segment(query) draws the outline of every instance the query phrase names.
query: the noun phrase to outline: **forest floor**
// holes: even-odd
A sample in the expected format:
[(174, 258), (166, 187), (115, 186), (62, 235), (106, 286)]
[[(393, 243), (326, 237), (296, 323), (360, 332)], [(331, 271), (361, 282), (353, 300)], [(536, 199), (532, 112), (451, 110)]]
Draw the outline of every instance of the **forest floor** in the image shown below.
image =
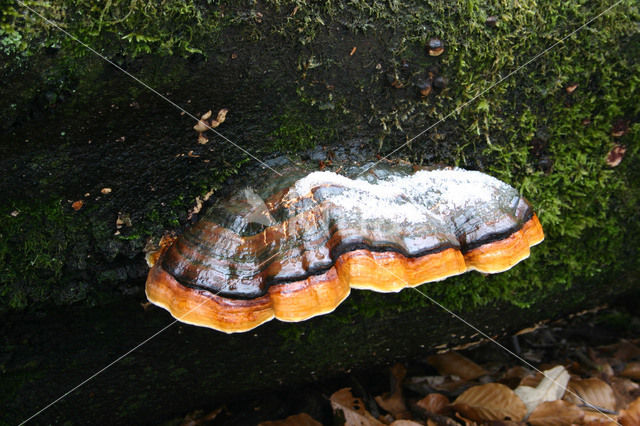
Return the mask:
[(417, 425), (598, 425), (640, 425), (640, 317), (631, 305), (623, 305), (601, 307), (523, 330), (516, 336), (501, 339), (498, 343), (486, 341), (473, 347), (450, 351), (395, 365), (378, 366), (300, 388), (282, 390), (216, 404), (168, 421), (165, 425), (261, 425), (265, 426), (310, 425), (356, 425), (373, 426), (390, 424), (398, 426)]

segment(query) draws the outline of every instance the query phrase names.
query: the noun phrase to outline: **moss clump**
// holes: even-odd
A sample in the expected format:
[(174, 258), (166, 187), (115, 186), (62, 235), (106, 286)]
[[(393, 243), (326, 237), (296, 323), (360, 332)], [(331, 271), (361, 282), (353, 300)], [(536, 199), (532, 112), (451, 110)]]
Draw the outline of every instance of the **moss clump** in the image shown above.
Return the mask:
[(63, 207), (59, 200), (53, 200), (37, 205), (25, 205), (13, 204), (11, 213), (4, 212), (0, 219), (0, 294), (10, 307), (19, 308), (26, 306), (29, 300), (45, 300), (50, 297), (53, 288), (59, 288), (59, 283), (62, 277), (68, 252), (73, 246), (79, 236), (76, 232), (77, 222)]
[[(81, 41), (110, 56), (114, 54), (133, 57), (147, 53), (188, 55), (194, 53), (202, 53), (203, 44), (215, 38), (221, 28), (220, 11), (215, 7), (203, 7), (194, 1), (168, 0), (157, 2), (140, 2), (124, 0), (109, 0), (102, 3), (82, 0), (66, 0), (61, 2), (35, 1), (25, 2), (37, 14), (19, 5), (7, 4), (3, 9), (3, 17), (0, 21), (0, 44), (5, 54), (27, 57), (37, 53), (40, 48), (52, 48), (69, 47), (78, 57), (88, 54), (84, 48), (68, 38), (50, 23), (57, 24)], [(47, 18), (51, 23), (45, 22), (37, 13)], [(212, 6), (213, 2), (208, 0), (206, 6)]]
[[(532, 257), (506, 273), (484, 277), (478, 274), (469, 274), (424, 286), (424, 291), (447, 306), (459, 309), (486, 304), (495, 300), (506, 300), (525, 308), (549, 292), (563, 289), (580, 280), (605, 282), (626, 271), (637, 271), (640, 266), (640, 225), (637, 220), (640, 201), (640, 179), (633, 165), (639, 160), (640, 111), (639, 10), (637, 5), (622, 3), (503, 82), (505, 76), (611, 5), (605, 2), (573, 5), (555, 1), (540, 8), (517, 4), (469, 2), (452, 6), (442, 2), (419, 3), (415, 2), (367, 4), (360, 2), (322, 7), (308, 2), (296, 2), (298, 12), (274, 30), (299, 47), (314, 66), (302, 67), (299, 93), (321, 98), (318, 82), (335, 84), (331, 94), (346, 101), (344, 109), (363, 114), (358, 99), (365, 98), (369, 103), (368, 122), (380, 125), (382, 132), (381, 152), (390, 152), (443, 117), (448, 119), (396, 153), (416, 162), (452, 164), (485, 171), (517, 187), (535, 206), (545, 229), (546, 241), (532, 250)], [(446, 77), (448, 86), (424, 98), (417, 96), (416, 83), (431, 72)], [(356, 76), (349, 74), (348, 53), (351, 46), (359, 47), (353, 58), (372, 52), (361, 62), (373, 70)], [(400, 310), (432, 303), (413, 291), (402, 292), (395, 309)], [(627, 153), (621, 165), (612, 169), (604, 160), (615, 143), (627, 146)], [(373, 295), (360, 297), (358, 305), (366, 315), (379, 315), (381, 299)], [(433, 36), (445, 40), (446, 48), (444, 55), (433, 59), (425, 53), (425, 43)], [(631, 123), (627, 135), (612, 137), (612, 126), (620, 120)], [(327, 29), (339, 25), (349, 30), (333, 39)], [(331, 44), (340, 54), (324, 54), (320, 44)], [(498, 16), (497, 27), (485, 23), (487, 16)], [(392, 86), (386, 80), (391, 74), (403, 83)], [(377, 50), (366, 43), (372, 39), (382, 40)], [(353, 113), (354, 127), (364, 122)], [(289, 5), (276, 1), (276, 5), (284, 10)]]
[[(143, 258), (143, 249), (150, 238), (158, 238), (167, 230), (178, 230), (187, 220), (188, 211), (195, 205), (194, 200), (180, 193), (173, 201), (166, 203), (152, 199), (138, 211), (125, 214), (126, 218), (118, 229), (116, 221), (120, 213), (111, 212), (108, 200), (97, 201), (88, 197), (79, 211), (74, 211), (70, 203), (54, 197), (38, 201), (13, 201), (0, 216), (0, 312), (8, 308), (19, 309), (34, 303), (50, 301), (62, 304), (67, 304), (86, 299), (95, 300), (112, 293), (114, 285), (122, 285), (131, 279), (142, 279), (146, 271)], [(190, 190), (201, 196), (210, 191), (216, 189), (247, 160), (241, 160), (223, 169), (215, 170), (191, 183)]]
[(313, 122), (311, 118), (314, 112), (310, 111), (307, 115), (302, 112), (304, 106), (298, 109), (290, 108), (285, 112), (275, 117), (274, 120), (278, 127), (268, 134), (272, 141), (272, 150), (282, 152), (295, 152), (315, 147), (319, 143), (325, 144), (329, 142), (335, 131), (326, 121), (327, 117), (319, 117), (320, 125)]
[[(513, 185), (534, 204), (546, 231), (547, 241), (533, 249), (532, 258), (503, 274), (487, 277), (471, 274), (424, 286), (431, 296), (451, 307), (474, 306), (504, 299), (524, 307), (546, 292), (569, 286), (577, 280), (601, 280), (640, 268), (638, 206), (640, 202), (640, 174), (633, 166), (639, 160), (640, 99), (640, 13), (635, 3), (623, 2), (504, 81), (514, 70), (611, 5), (605, 1), (574, 3), (551, 1), (544, 5), (470, 1), (453, 5), (445, 1), (317, 3), (308, 1), (226, 2), (161, 2), (144, 8), (140, 2), (111, 1), (99, 5), (78, 0), (56, 3), (29, 2), (99, 50), (124, 62), (140, 54), (145, 60), (129, 62), (144, 68), (156, 59), (144, 52), (183, 55), (200, 48), (213, 61), (183, 61), (172, 75), (160, 67), (165, 90), (180, 80), (174, 94), (197, 103), (232, 103), (231, 138), (257, 142), (243, 146), (253, 153), (280, 151), (285, 154), (323, 144), (330, 149), (347, 140), (358, 139), (383, 155), (403, 147), (395, 154), (416, 163), (455, 165), (485, 171)], [(194, 168), (176, 178), (182, 188), (160, 201), (154, 198), (132, 213), (133, 225), (119, 236), (109, 235), (98, 245), (109, 263), (126, 247), (139, 247), (144, 238), (184, 224), (194, 196), (205, 192), (225, 176), (202, 180), (204, 163), (193, 162)], [(1, 22), (5, 46), (30, 58), (44, 47), (67, 47), (74, 44), (13, 4)], [(108, 81), (111, 75), (98, 66), (85, 82), (69, 79), (75, 59), (87, 54), (81, 47), (57, 53), (65, 72), (54, 72), (52, 67), (32, 66), (32, 74), (42, 67), (53, 96), (66, 93), (59, 85), (94, 89), (93, 96), (106, 96), (97, 80)], [(22, 270), (37, 275), (27, 262), (7, 248), (32, 251), (16, 238), (21, 232), (15, 218), (6, 215), (3, 219), (4, 259), (19, 266), (3, 267), (8, 281), (22, 279)], [(41, 246), (46, 255), (36, 261), (53, 277), (60, 276), (59, 256), (83, 239), (72, 237), (57, 238), (39, 229), (30, 240), (54, 238)], [(42, 149), (40, 162), (47, 165), (42, 186), (58, 180), (72, 162), (70, 156), (63, 167), (52, 167), (49, 151)], [(417, 95), (416, 84), (433, 73), (446, 78), (449, 84), (424, 97)], [(609, 167), (604, 159), (614, 144), (626, 145), (627, 153), (619, 167)], [(400, 293), (397, 310), (430, 303), (415, 292)], [(424, 45), (433, 36), (445, 41), (445, 52), (439, 57), (428, 56)], [(358, 298), (364, 313), (375, 316), (380, 299), (374, 295)], [(165, 119), (153, 109), (145, 112), (150, 130)], [(612, 137), (612, 125), (621, 120), (630, 125), (627, 134)], [(51, 220), (71, 233), (89, 229), (70, 225), (60, 218)], [(114, 133), (123, 123), (105, 117), (99, 121)], [(49, 207), (35, 207), (30, 215), (45, 220)], [(102, 213), (106, 227), (111, 233), (115, 212)], [(73, 111), (81, 111), (88, 101), (76, 94)], [(160, 142), (166, 156), (178, 154), (170, 142)], [(156, 148), (138, 144), (142, 159)], [(497, 26), (486, 25), (487, 16), (498, 16)], [(176, 130), (173, 141), (178, 147), (184, 134)], [(16, 208), (27, 210), (27, 203), (14, 202)], [(228, 146), (215, 147), (220, 158)], [(396, 78), (403, 84), (390, 85), (389, 76)], [(101, 275), (110, 279), (119, 275), (108, 271)], [(61, 105), (56, 99), (46, 113)], [(124, 92), (118, 102), (129, 102)], [(420, 134), (443, 117), (444, 121)], [(221, 161), (215, 168), (227, 170)], [(232, 117), (242, 117), (240, 125)]]

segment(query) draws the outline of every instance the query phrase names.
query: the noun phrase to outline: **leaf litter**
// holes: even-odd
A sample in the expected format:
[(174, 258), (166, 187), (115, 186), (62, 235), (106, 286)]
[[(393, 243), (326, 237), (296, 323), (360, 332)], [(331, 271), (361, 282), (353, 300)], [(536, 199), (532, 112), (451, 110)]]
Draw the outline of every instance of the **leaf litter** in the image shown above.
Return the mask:
[[(305, 401), (298, 410), (291, 403), (286, 403), (288, 412), (282, 415), (282, 407), (275, 411), (272, 402), (254, 406), (246, 400), (218, 407), (214, 416), (203, 416), (203, 422), (194, 421), (194, 412), (171, 424), (250, 424), (266, 426), (314, 425), (327, 424), (354, 426), (457, 426), (570, 426), (574, 425), (597, 426), (640, 426), (640, 339), (627, 332), (624, 338), (617, 338), (598, 329), (597, 312), (591, 312), (581, 316), (552, 322), (519, 336), (520, 355), (534, 365), (523, 365), (497, 347), (488, 343), (460, 352), (452, 350), (430, 356), (427, 352), (421, 359), (376, 368), (378, 380), (373, 383), (361, 382), (353, 372), (350, 379), (311, 385), (314, 402)], [(638, 329), (638, 317), (629, 323), (631, 332)], [(370, 370), (365, 376), (370, 381), (372, 374)], [(247, 416), (246, 412), (253, 412), (254, 416)], [(298, 389), (296, 395), (306, 392)]]

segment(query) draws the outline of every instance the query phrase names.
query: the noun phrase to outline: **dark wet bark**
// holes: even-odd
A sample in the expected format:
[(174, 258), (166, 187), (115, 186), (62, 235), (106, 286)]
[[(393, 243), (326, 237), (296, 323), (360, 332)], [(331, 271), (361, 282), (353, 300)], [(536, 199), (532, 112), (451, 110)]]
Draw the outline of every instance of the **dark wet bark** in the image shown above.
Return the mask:
[[(237, 397), (255, 397), (283, 387), (292, 388), (317, 380), (360, 371), (395, 361), (421, 356), (437, 347), (444, 348), (482, 340), (475, 331), (437, 306), (398, 312), (403, 306), (398, 294), (376, 294), (376, 299), (388, 306), (385, 315), (366, 317), (357, 311), (362, 292), (355, 292), (335, 313), (352, 316), (350, 322), (337, 321), (333, 315), (321, 316), (301, 324), (287, 324), (275, 320), (247, 333), (228, 335), (207, 329), (172, 323), (173, 319), (160, 308), (142, 309), (143, 297), (130, 297), (100, 308), (68, 307), (54, 311), (26, 313), (5, 318), (2, 329), (3, 343), (3, 416), (10, 424), (22, 421), (170, 324), (167, 329), (44, 412), (34, 424), (58, 423), (68, 420), (75, 424), (85, 424), (97, 418), (110, 420), (113, 424), (154, 423), (197, 409), (209, 409)], [(528, 309), (519, 309), (509, 304), (493, 305), (459, 314), (491, 337), (501, 337), (542, 320), (557, 318), (571, 312), (609, 302), (633, 288), (634, 280), (628, 277), (607, 288), (595, 283), (581, 283), (569, 291), (561, 291), (547, 297)]]

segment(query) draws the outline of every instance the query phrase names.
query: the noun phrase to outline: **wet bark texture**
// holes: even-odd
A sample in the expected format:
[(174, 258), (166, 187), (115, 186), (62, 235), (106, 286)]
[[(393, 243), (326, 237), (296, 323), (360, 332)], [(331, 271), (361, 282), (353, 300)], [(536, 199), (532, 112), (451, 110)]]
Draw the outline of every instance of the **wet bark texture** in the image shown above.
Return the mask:
[[(173, 319), (160, 308), (143, 309), (136, 298), (128, 298), (100, 308), (68, 307), (52, 312), (40, 312), (11, 318), (1, 326), (5, 350), (2, 354), (4, 369), (3, 390), (12, 397), (3, 401), (3, 416), (10, 425), (22, 421), (143, 342), (149, 341), (37, 417), (34, 424), (53, 424), (67, 421), (80, 424), (108, 418), (111, 424), (155, 424), (197, 409), (212, 409), (235, 398), (259, 396), (283, 388), (291, 388), (349, 373), (357, 374), (395, 361), (423, 356), (437, 346), (441, 349), (484, 340), (478, 333), (434, 304), (429, 307), (402, 311), (402, 302), (397, 294), (378, 294), (374, 297), (388, 308), (386, 314), (367, 317), (357, 311), (362, 292), (355, 292), (335, 313), (351, 317), (350, 322), (338, 321), (331, 315), (317, 317), (302, 324), (288, 324), (274, 320), (248, 333), (229, 335), (202, 328), (173, 323)], [(495, 304), (469, 312), (459, 312), (460, 316), (491, 337), (499, 338), (542, 320), (555, 318), (611, 300), (622, 291), (630, 291), (632, 281), (626, 278), (607, 289), (592, 283), (581, 283), (573, 289), (580, 297), (560, 292), (549, 296), (529, 309), (519, 309), (509, 304)]]

